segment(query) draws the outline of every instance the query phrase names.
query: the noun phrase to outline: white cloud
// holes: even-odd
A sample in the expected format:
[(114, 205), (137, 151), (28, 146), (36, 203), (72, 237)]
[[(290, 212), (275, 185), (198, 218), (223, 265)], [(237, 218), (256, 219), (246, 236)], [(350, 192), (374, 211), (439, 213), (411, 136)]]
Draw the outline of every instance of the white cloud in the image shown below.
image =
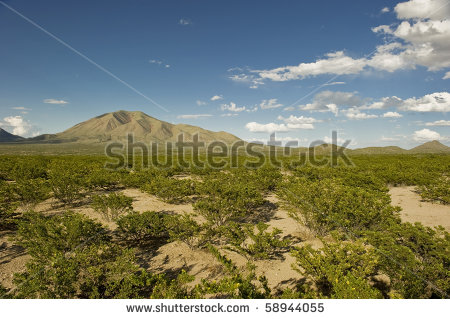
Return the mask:
[(245, 110), (246, 110), (246, 108), (245, 106), (239, 107), (238, 108), (234, 102), (230, 102), (229, 104), (222, 104), (221, 106), (221, 110), (224, 111), (237, 112), (241, 112)]
[(450, 79), (450, 71), (446, 72), (443, 78), (441, 79)]
[(360, 111), (358, 108), (353, 107), (342, 111), (347, 118), (352, 119), (360, 120), (365, 119), (370, 119), (377, 118), (378, 116), (374, 114), (368, 114)]
[(285, 81), (303, 79), (307, 77), (320, 75), (323, 74), (334, 74), (338, 75), (351, 74), (357, 74), (361, 72), (365, 65), (365, 59), (354, 59), (345, 55), (343, 51), (337, 51), (325, 55), (325, 58), (309, 63), (301, 63), (296, 66), (286, 66), (268, 70), (262, 70), (260, 71), (256, 70), (251, 71), (258, 74), (261, 79), (268, 79), (274, 81)]
[(443, 139), (439, 133), (428, 129), (421, 129), (423, 130), (416, 131), (414, 132), (413, 137), (414, 140), (420, 142), (422, 142), (434, 140), (441, 140)]
[(155, 59), (151, 59), (150, 58), (149, 63), (154, 64), (156, 64), (166, 68), (170, 68), (170, 65), (165, 63), (161, 60)]
[(277, 99), (273, 98), (275, 99), (262, 100), (262, 102), (260, 104), (260, 108), (263, 109), (270, 109), (277, 108), (283, 106), (283, 104), (277, 102)]
[(232, 81), (237, 82), (244, 83), (250, 85), (250, 88), (255, 89), (257, 88), (264, 83), (260, 78), (252, 74), (248, 74), (241, 73), (237, 74), (234, 74), (229, 77)]
[(13, 107), (10, 109), (19, 110), (28, 111), (32, 110), (32, 109), (24, 107)]
[(326, 83), (321, 86), (329, 86), (338, 85), (342, 85), (346, 84), (346, 82), (340, 81), (333, 81), (335, 82)]
[(428, 122), (424, 125), (429, 126), (450, 126), (450, 121), (444, 120), (438, 120), (436, 121), (432, 122)]
[(416, 97), (409, 98), (404, 101), (403, 105), (399, 107), (399, 109), (408, 111), (425, 112), (450, 112), (450, 93), (446, 92), (435, 92), (437, 93), (428, 94), (420, 98), (414, 98)]
[(207, 104), (206, 102), (199, 100), (197, 100), (196, 103), (198, 106), (203, 106)]
[(186, 114), (184, 115), (180, 115), (176, 117), (179, 119), (197, 119), (209, 117), (213, 116), (210, 114)]
[(70, 103), (64, 100), (50, 99), (44, 99), (43, 102), (49, 104), (55, 104), (62, 105)]
[(398, 141), (401, 139), (398, 137), (388, 137), (382, 136), (381, 139), (381, 141), (389, 142), (394, 141)]
[(294, 123), (282, 124), (273, 123), (262, 124), (255, 122), (248, 122), (245, 127), (250, 131), (253, 132), (264, 132), (268, 133), (277, 132), (285, 132), (294, 130), (303, 129), (309, 130), (314, 128), (313, 124), (307, 123), (300, 123), (292, 124)]
[[(297, 65), (283, 66), (265, 70), (248, 70), (234, 76), (233, 80), (253, 82), (253, 87), (263, 84), (265, 80), (276, 81), (284, 81), (297, 80), (326, 74), (341, 75), (350, 75), (359, 74), (368, 69), (391, 72), (407, 69), (413, 69), (419, 66), (424, 66), (430, 71), (436, 71), (450, 68), (450, 7), (445, 0), (412, 0), (397, 4), (394, 10), (400, 22), (390, 25), (382, 25), (372, 28), (372, 32), (389, 37), (389, 43), (377, 46), (375, 53), (362, 58), (354, 58), (349, 56), (342, 51), (328, 53), (323, 57), (311, 62), (302, 62)], [(443, 79), (450, 78), (448, 71)], [(381, 12), (387, 12), (388, 8), (383, 8)]]
[(315, 95), (312, 102), (308, 104), (298, 106), (303, 110), (325, 112), (329, 111), (337, 115), (339, 107), (345, 106), (349, 107), (360, 106), (364, 103), (363, 99), (353, 92), (329, 91), (325, 90), (327, 91), (322, 91)]
[(179, 24), (184, 26), (189, 25), (193, 24), (191, 23), (193, 22), (189, 19), (185, 18), (181, 18), (178, 23)]
[(277, 119), (281, 121), (283, 121), (288, 124), (294, 124), (292, 125), (303, 124), (311, 124), (321, 122), (323, 121), (310, 117), (305, 117), (303, 116), (297, 117), (293, 115), (291, 115), (287, 118), (284, 118), (284, 117), (280, 115)]
[(448, 18), (450, 15), (450, 9), (448, 6), (448, 1), (444, 0), (412, 0), (400, 3), (395, 6), (394, 10), (396, 13), (398, 18), (403, 19), (411, 19), (420, 18), (425, 19), (429, 18), (438, 20)]
[(215, 95), (209, 100), (213, 101), (222, 100), (223, 98), (223, 96), (221, 95)]
[(387, 118), (400, 118), (404, 116), (397, 112), (393, 112), (389, 111), (391, 112), (387, 112), (382, 115), (382, 117)]
[(31, 124), (27, 121), (22, 118), (22, 116), (8, 116), (3, 119), (5, 123), (2, 125), (6, 126), (9, 130), (12, 130), (12, 134), (22, 136), (27, 134), (31, 128)]
[(231, 117), (239, 115), (236, 113), (225, 113), (220, 115), (222, 116), (220, 117)]
[(274, 123), (262, 124), (255, 122), (248, 122), (245, 127), (251, 132), (263, 132), (267, 133), (280, 132), (285, 132), (289, 131), (289, 128), (284, 124), (278, 124)]
[(381, 13), (386, 13), (390, 12), (390, 11), (389, 7), (385, 7), (380, 10)]

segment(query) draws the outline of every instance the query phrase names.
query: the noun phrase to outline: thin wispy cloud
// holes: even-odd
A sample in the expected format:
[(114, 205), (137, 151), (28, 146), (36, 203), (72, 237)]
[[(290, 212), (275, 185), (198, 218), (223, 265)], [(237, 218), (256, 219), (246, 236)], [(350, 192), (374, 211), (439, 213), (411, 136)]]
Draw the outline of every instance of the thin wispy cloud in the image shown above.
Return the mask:
[(155, 59), (150, 59), (149, 62), (151, 64), (155, 64), (161, 66), (165, 68), (170, 68), (170, 65), (166, 63), (161, 60)]
[(214, 101), (222, 100), (223, 98), (223, 96), (221, 95), (215, 95), (209, 100)]
[(55, 99), (44, 99), (43, 102), (48, 104), (52, 104), (63, 105), (70, 103), (68, 101)]
[(179, 18), (178, 24), (184, 26), (191, 25), (192, 23), (192, 21), (190, 19), (186, 18), (181, 18), (180, 20)]

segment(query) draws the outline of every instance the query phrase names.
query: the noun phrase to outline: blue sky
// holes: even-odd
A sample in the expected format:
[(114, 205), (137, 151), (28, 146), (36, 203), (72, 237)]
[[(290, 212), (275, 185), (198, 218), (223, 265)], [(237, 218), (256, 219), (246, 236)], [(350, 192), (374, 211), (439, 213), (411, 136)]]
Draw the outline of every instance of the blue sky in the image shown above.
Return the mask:
[(9, 131), (24, 136), (60, 132), (75, 124), (100, 114), (121, 109), (142, 111), (159, 119), (174, 123), (186, 123), (217, 131), (224, 130), (248, 140), (266, 140), (272, 131), (283, 140), (298, 139), (302, 146), (317, 139), (327, 140), (333, 130), (338, 130), (339, 138), (352, 140), (351, 147), (397, 145), (408, 148), (435, 139), (450, 145), (450, 0), (370, 1), (148, 1), (141, 0), (119, 1), (44, 1), (2, 0), (0, 7), (0, 125)]

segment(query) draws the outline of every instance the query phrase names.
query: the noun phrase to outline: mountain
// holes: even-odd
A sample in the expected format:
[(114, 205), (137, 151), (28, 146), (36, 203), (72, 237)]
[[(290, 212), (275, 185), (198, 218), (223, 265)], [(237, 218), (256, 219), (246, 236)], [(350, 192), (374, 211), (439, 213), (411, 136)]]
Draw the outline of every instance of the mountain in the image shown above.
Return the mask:
[(450, 147), (447, 146), (443, 144), (438, 141), (434, 140), (435, 141), (427, 142), (412, 149), (407, 152), (409, 153), (450, 153)]
[(216, 140), (220, 140), (226, 143), (231, 143), (240, 139), (232, 134), (225, 132), (215, 132), (203, 129), (199, 127), (183, 124), (173, 124), (159, 120), (139, 111), (127, 111), (122, 110), (114, 112), (107, 113), (80, 123), (60, 133), (43, 135), (33, 138), (31, 142), (61, 143), (68, 142), (77, 142), (86, 144), (126, 140), (128, 133), (133, 133), (135, 141), (156, 142), (176, 141), (179, 134), (184, 133), (184, 140), (191, 140), (194, 134), (198, 133), (200, 141), (209, 142)]
[(370, 147), (362, 148), (351, 150), (351, 154), (354, 155), (360, 155), (391, 154), (404, 154), (408, 152), (408, 151), (397, 146), (389, 146), (385, 147)]
[(24, 140), (24, 138), (20, 136), (12, 134), (1, 128), (0, 129), (0, 142), (4, 143), (11, 142), (15, 142), (19, 141)]

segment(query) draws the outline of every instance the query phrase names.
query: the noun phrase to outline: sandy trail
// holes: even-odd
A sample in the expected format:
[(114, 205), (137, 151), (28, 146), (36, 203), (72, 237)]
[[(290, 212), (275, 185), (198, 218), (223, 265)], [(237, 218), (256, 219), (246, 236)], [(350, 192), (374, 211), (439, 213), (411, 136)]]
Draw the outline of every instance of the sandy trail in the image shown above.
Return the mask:
[(423, 225), (431, 227), (441, 225), (448, 231), (450, 231), (450, 205), (446, 205), (422, 201), (420, 195), (415, 192), (415, 186), (408, 186), (404, 187), (396, 187), (390, 188), (389, 193), (391, 195), (392, 205), (402, 207), (400, 214), (402, 221), (414, 223), (415, 222), (421, 222)]

